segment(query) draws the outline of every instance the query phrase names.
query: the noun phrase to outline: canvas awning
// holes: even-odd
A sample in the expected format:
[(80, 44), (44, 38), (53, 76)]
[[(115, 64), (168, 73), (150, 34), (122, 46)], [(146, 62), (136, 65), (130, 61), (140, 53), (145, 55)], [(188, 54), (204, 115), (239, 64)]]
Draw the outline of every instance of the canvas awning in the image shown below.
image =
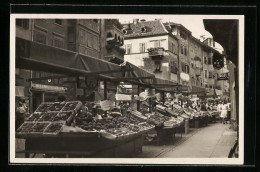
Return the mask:
[(192, 91), (188, 94), (195, 94), (199, 97), (203, 97), (206, 96), (206, 92), (205, 88), (200, 87), (196, 86), (192, 86)]
[[(155, 75), (150, 73), (145, 70), (138, 67), (132, 64), (133, 63), (126, 62), (125, 66), (129, 69), (129, 68), (134, 70), (132, 71), (126, 72), (125, 76), (128, 78), (133, 77), (146, 77), (149, 79), (138, 79), (140, 83), (147, 84), (151, 84), (149, 85), (153, 84), (153, 80), (155, 77)], [(149, 78), (150, 76), (150, 80)]]
[[(93, 72), (108, 71), (116, 70), (121, 71), (121, 66), (102, 60), (92, 57), (87, 56), (70, 51), (53, 47), (38, 43), (26, 40), (20, 38), (16, 38), (16, 67), (25, 69), (41, 71), (60, 74), (71, 75), (84, 75), (93, 74)], [(123, 77), (122, 72), (109, 73), (104, 74), (99, 74), (99, 76), (104, 78), (108, 78)]]

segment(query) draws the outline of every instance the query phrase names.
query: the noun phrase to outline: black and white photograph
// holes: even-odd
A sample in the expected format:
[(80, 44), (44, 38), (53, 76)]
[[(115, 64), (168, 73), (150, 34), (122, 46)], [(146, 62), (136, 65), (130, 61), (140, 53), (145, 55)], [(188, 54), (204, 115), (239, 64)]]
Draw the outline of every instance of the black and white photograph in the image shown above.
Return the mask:
[(244, 25), (244, 15), (161, 15), (149, 14), (145, 15), (131, 14), (10, 14), (10, 21), (10, 147), (10, 163), (62, 163), (89, 164), (93, 163), (154, 164), (243, 164), (244, 158)]

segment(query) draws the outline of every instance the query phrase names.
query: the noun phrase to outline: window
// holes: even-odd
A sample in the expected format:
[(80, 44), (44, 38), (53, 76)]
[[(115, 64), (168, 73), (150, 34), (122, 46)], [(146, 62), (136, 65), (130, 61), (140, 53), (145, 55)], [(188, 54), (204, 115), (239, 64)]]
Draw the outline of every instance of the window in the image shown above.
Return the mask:
[(111, 32), (108, 32), (107, 34), (107, 38), (112, 38), (113, 36)]
[(155, 49), (156, 47), (160, 47), (160, 41), (154, 41), (154, 45)]
[(142, 27), (141, 30), (141, 32), (145, 33), (146, 31), (147, 33), (147, 29), (144, 27)]
[(213, 77), (216, 81), (218, 78), (218, 73), (215, 73), (213, 76)]
[(73, 27), (68, 27), (68, 42), (70, 43), (74, 43), (75, 41), (75, 28)]
[(187, 64), (182, 62), (181, 65), (182, 63), (182, 72), (189, 74), (189, 65), (187, 65)]
[(213, 73), (211, 72), (209, 72), (209, 78), (213, 78)]
[(191, 64), (191, 68), (194, 68), (194, 64), (192, 62)]
[(139, 46), (140, 53), (144, 53), (146, 51), (146, 47), (145, 43), (140, 43)]
[(46, 32), (35, 30), (34, 33), (34, 41), (39, 43), (46, 44), (47, 42)]
[(184, 55), (187, 56), (187, 49), (185, 45), (184, 48)]
[(182, 32), (180, 32), (180, 37), (185, 40), (187, 39), (186, 35)]
[(131, 54), (131, 50), (132, 48), (131, 44), (126, 44), (126, 54)]
[(116, 41), (117, 39), (117, 35), (116, 33), (114, 38), (115, 38)]
[(208, 85), (205, 84), (205, 88), (208, 88)]
[(174, 53), (175, 53), (176, 47), (174, 43), (172, 43), (172, 50), (170, 50)]
[(98, 19), (94, 19), (92, 20), (96, 23), (98, 23)]
[(182, 62), (181, 65), (182, 63), (182, 72), (186, 73), (185, 72), (185, 63)]
[(208, 65), (211, 65), (212, 63), (212, 58), (210, 56), (208, 59)]
[(187, 75), (188, 73), (189, 75), (189, 65), (186, 64), (185, 67)]
[(185, 46), (181, 45), (181, 54), (184, 54), (184, 47)]
[(56, 47), (60, 48), (64, 48), (63, 40), (61, 39), (54, 38), (53, 42), (53, 46)]
[(62, 25), (62, 19), (55, 19), (55, 23), (61, 25)]
[(207, 77), (207, 70), (204, 70), (204, 75), (206, 79)]
[(207, 64), (207, 59), (208, 58), (204, 57), (204, 64)]
[(155, 61), (155, 72), (160, 72), (161, 70), (161, 62), (159, 61)]
[(171, 64), (170, 68), (171, 66), (171, 73), (177, 74), (177, 69), (178, 71), (177, 64), (173, 61), (172, 60), (170, 64)]
[(24, 29), (28, 29), (29, 27), (29, 19), (16, 19), (16, 25), (22, 27)]

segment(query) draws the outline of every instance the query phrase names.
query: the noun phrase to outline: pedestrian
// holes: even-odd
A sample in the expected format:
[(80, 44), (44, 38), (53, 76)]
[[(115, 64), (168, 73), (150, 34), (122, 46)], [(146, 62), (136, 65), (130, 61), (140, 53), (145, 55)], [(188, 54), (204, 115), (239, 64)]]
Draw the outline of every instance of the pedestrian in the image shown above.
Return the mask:
[(227, 117), (227, 112), (228, 108), (226, 103), (224, 100), (222, 103), (221, 115), (220, 116), (222, 119), (222, 123), (225, 124), (226, 124), (225, 120)]
[(15, 124), (15, 130), (17, 130), (24, 122), (25, 117), (25, 113), (28, 111), (28, 107), (26, 105), (25, 98), (21, 97), (23, 98), (17, 98), (18, 100), (17, 99), (16, 109)]

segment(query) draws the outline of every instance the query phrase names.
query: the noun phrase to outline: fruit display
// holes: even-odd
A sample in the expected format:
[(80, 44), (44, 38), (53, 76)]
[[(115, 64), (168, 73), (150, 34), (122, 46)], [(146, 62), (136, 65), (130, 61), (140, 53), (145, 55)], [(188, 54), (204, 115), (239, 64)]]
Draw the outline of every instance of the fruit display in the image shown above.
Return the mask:
[(80, 107), (82, 104), (82, 103), (78, 101), (73, 101), (75, 102), (67, 102), (65, 106), (63, 107), (61, 111), (73, 111), (73, 110), (77, 111)]
[(35, 123), (31, 123), (27, 122), (29, 123), (26, 122), (24, 123), (19, 127), (17, 131), (22, 133), (26, 133), (30, 132)]
[(53, 121), (54, 117), (59, 113), (55, 112), (51, 113), (49, 112), (44, 112), (46, 113), (42, 113), (40, 119), (37, 121)]
[(28, 118), (25, 118), (25, 121), (35, 122), (38, 121), (42, 114), (40, 113), (35, 113), (31, 114)]
[(38, 122), (31, 128), (31, 132), (33, 132), (42, 133), (45, 129), (50, 123), (44, 122)]
[(65, 121), (74, 113), (72, 112), (59, 112), (53, 119), (53, 121)]
[(55, 102), (49, 107), (49, 111), (59, 111), (64, 107), (65, 103), (66, 102)]
[(52, 103), (42, 103), (36, 110), (35, 112), (46, 112), (51, 111), (49, 109), (52, 105)]
[(136, 110), (132, 110), (134, 111), (131, 111), (131, 115), (132, 114), (141, 119), (146, 120), (147, 120), (147, 117), (145, 116), (140, 112)]
[(56, 134), (59, 133), (62, 128), (62, 126), (65, 124), (61, 122), (60, 123), (58, 122), (56, 123), (51, 123), (44, 131), (44, 133), (52, 133)]

